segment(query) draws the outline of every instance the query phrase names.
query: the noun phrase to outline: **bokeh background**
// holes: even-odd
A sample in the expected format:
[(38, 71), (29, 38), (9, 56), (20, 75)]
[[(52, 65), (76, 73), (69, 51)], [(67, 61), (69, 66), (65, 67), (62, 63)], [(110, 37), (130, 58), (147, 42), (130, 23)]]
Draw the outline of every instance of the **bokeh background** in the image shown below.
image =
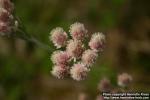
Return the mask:
[(10, 38), (0, 37), (0, 100), (78, 100), (78, 96), (82, 93), (87, 94), (90, 100), (94, 100), (99, 93), (97, 89), (97, 85), (99, 81), (102, 77), (107, 77), (111, 80), (113, 85), (116, 86), (117, 75), (122, 72), (127, 72), (133, 76), (133, 81), (130, 87), (131, 90), (138, 92), (150, 92), (150, 0), (13, 0), (15, 5), (16, 15), (19, 17), (29, 33), (40, 41), (48, 45), (52, 48), (54, 48), (48, 37), (51, 29), (60, 26), (64, 28), (67, 33), (70, 25), (76, 21), (84, 23), (89, 32), (92, 33), (100, 31), (106, 34), (107, 40), (105, 51), (100, 56), (85, 81), (77, 82), (69, 78), (61, 80), (54, 78), (50, 73), (52, 66), (52, 62), (50, 61), (50, 57), (51, 53), (27, 41), (17, 38)]

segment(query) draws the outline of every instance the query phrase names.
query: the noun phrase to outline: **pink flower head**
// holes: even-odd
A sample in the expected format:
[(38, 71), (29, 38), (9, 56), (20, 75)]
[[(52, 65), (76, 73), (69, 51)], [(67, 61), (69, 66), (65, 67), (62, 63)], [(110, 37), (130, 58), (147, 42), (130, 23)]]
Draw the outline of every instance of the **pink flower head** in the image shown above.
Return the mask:
[(81, 63), (76, 63), (78, 64), (74, 64), (70, 71), (71, 76), (73, 79), (78, 81), (83, 80), (87, 77), (87, 72), (88, 74), (89, 70), (85, 65)]
[(5, 9), (9, 12), (11, 13), (14, 9), (14, 7), (13, 3), (9, 0), (0, 0), (0, 7)]
[(75, 23), (70, 26), (70, 33), (73, 39), (82, 40), (87, 36), (87, 31), (84, 26), (84, 25), (78, 22)]
[(65, 51), (56, 51), (52, 54), (51, 58), (54, 64), (60, 65), (64, 64), (65, 66), (69, 61), (70, 57), (68, 53)]
[(89, 43), (90, 48), (93, 50), (98, 51), (102, 51), (104, 46), (105, 40), (105, 35), (101, 33), (98, 32), (98, 33), (93, 34), (91, 39)]
[(110, 80), (109, 80), (106, 78), (105, 78), (101, 80), (98, 86), (98, 89), (103, 92), (110, 92), (111, 88), (111, 85)]
[(12, 31), (13, 19), (12, 13), (13, 9), (12, 6), (13, 4), (9, 1), (11, 0), (0, 0), (0, 35), (3, 35), (1, 36), (6, 35), (10, 35), (11, 31)]
[(0, 35), (2, 35), (2, 36), (7, 34), (8, 35), (11, 31), (11, 27), (7, 24), (9, 23), (6, 23), (0, 22)]
[(68, 70), (69, 72), (69, 67), (62, 65), (55, 65), (52, 70), (51, 72), (53, 76), (54, 76), (60, 79), (61, 78), (63, 78), (69, 74)]
[(127, 87), (125, 86), (129, 85), (130, 82), (131, 84), (132, 78), (129, 74), (125, 73), (121, 73), (123, 74), (118, 75), (118, 85), (122, 87)]
[(74, 40), (70, 40), (68, 43), (68, 44), (66, 48), (67, 51), (71, 57), (79, 59), (77, 58), (80, 58), (84, 50), (84, 46), (80, 41)]
[(98, 55), (94, 50), (91, 50), (89, 49), (85, 51), (84, 52), (82, 56), (82, 60), (85, 65), (90, 66), (94, 63)]
[(54, 29), (53, 29), (50, 34), (51, 34), (50, 39), (54, 44), (57, 48), (60, 48), (65, 45), (68, 37), (66, 33), (62, 28), (58, 27)]
[(11, 17), (10, 18), (10, 13), (6, 10), (4, 8), (0, 8), (0, 22), (6, 22), (10, 21)]

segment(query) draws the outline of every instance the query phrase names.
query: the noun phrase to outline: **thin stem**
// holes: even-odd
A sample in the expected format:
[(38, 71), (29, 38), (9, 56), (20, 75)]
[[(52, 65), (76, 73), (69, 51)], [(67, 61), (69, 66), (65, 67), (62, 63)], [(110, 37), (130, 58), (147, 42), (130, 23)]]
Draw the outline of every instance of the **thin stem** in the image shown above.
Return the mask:
[(47, 45), (42, 43), (35, 38), (33, 36), (32, 38), (31, 36), (30, 41), (34, 43), (40, 47), (46, 50), (51, 51), (52, 49), (53, 48), (49, 48), (51, 47)]
[[(46, 50), (50, 52), (52, 52), (53, 51), (51, 47), (41, 42), (35, 38), (31, 36), (26, 32), (21, 29), (17, 28), (16, 31), (19, 32), (15, 35), (18, 37), (25, 40), (35, 44), (41, 48)], [(20, 35), (20, 33), (21, 33), (21, 34)]]

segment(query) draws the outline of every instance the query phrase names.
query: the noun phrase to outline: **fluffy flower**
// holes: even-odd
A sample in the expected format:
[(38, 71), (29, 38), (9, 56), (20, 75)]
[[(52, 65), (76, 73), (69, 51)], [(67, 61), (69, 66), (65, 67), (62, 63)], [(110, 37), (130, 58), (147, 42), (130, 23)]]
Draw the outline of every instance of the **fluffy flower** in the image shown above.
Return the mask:
[(9, 0), (0, 0), (0, 7), (5, 9), (9, 12), (11, 13), (14, 9), (14, 7), (13, 3)]
[(50, 39), (54, 44), (57, 48), (59, 48), (65, 45), (67, 40), (67, 36), (68, 37), (66, 33), (62, 28), (58, 27), (54, 29), (53, 29), (50, 34), (50, 36), (51, 34)]
[(104, 46), (105, 40), (105, 35), (101, 33), (98, 32), (98, 33), (93, 34), (91, 39), (89, 43), (90, 48), (93, 50), (98, 51), (102, 51)]
[(82, 56), (82, 60), (85, 65), (90, 66), (94, 63), (98, 55), (95, 51), (89, 49), (85, 51), (84, 52)]
[(82, 40), (87, 36), (87, 31), (84, 26), (84, 25), (78, 22), (75, 23), (70, 26), (70, 33), (73, 39)]
[(4, 36), (5, 35), (9, 35), (10, 33), (8, 32), (11, 32), (11, 27), (6, 23), (0, 22), (0, 35)]
[(56, 51), (52, 54), (51, 59), (54, 64), (60, 65), (62, 64), (66, 65), (69, 61), (70, 57), (68, 53), (65, 51)]
[(12, 12), (13, 10), (13, 4), (9, 1), (11, 0), (0, 0), (0, 35), (3, 35), (1, 36), (6, 35), (10, 35), (11, 32), (12, 34), (11, 30), (12, 32), (13, 20)]
[(111, 88), (111, 85), (110, 80), (106, 79), (108, 78), (103, 78), (105, 79), (102, 79), (98, 85), (98, 89), (103, 92), (110, 92)]
[(118, 75), (118, 85), (122, 87), (127, 87), (125, 86), (129, 85), (130, 82), (131, 84), (132, 78), (129, 74), (125, 73), (121, 73), (123, 74)]
[(70, 56), (74, 58), (78, 58), (76, 59), (80, 58), (84, 50), (84, 46), (80, 41), (74, 40), (70, 40), (67, 45), (66, 49)]
[(62, 65), (55, 65), (52, 70), (51, 72), (53, 76), (54, 76), (60, 79), (61, 78), (63, 78), (68, 75), (69, 71), (68, 73), (69, 69), (69, 67)]
[[(71, 77), (75, 80), (79, 81), (84, 79), (86, 78), (88, 73), (90, 70), (90, 68), (92, 65), (96, 60), (98, 56), (98, 52), (103, 50), (104, 45), (105, 41), (105, 36), (101, 33), (97, 33), (93, 34), (91, 39), (89, 43), (87, 44), (85, 44), (84, 38), (86, 38), (88, 36), (87, 31), (82, 23), (76, 22), (70, 26), (70, 30), (69, 30), (71, 37), (67, 41), (68, 37), (66, 33), (62, 28), (58, 27), (52, 30), (50, 34), (50, 39), (57, 48), (56, 49), (63, 47), (62, 49), (66, 51), (56, 51), (52, 54), (51, 59), (55, 66), (71, 66), (73, 67), (69, 68), (69, 73)], [(58, 77), (62, 77), (61, 74), (62, 76), (61, 72), (63, 73), (64, 71), (62, 67), (54, 67), (52, 73), (54, 76)], [(90, 48), (88, 49), (86, 49), (86, 47), (88, 44)], [(18, 26), (17, 24), (16, 26)]]
[(10, 21), (11, 17), (9, 12), (5, 9), (4, 8), (0, 8), (0, 21), (6, 22)]
[(85, 68), (85, 65), (81, 63), (76, 63), (78, 64), (74, 64), (70, 71), (71, 76), (73, 79), (78, 81), (83, 80), (87, 77), (87, 72), (88, 74), (89, 70), (86, 66)]

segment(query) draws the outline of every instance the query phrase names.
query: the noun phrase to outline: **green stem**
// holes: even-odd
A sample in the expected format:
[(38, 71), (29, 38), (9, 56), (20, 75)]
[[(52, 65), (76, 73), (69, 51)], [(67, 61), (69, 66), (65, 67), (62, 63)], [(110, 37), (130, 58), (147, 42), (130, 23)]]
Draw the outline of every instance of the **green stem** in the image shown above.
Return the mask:
[(16, 37), (18, 37), (25, 40), (30, 42), (33, 43), (41, 48), (46, 50), (50, 52), (54, 51), (53, 50), (51, 47), (41, 42), (35, 38), (31, 36), (26, 32), (21, 29), (17, 28), (16, 31), (17, 32)]

